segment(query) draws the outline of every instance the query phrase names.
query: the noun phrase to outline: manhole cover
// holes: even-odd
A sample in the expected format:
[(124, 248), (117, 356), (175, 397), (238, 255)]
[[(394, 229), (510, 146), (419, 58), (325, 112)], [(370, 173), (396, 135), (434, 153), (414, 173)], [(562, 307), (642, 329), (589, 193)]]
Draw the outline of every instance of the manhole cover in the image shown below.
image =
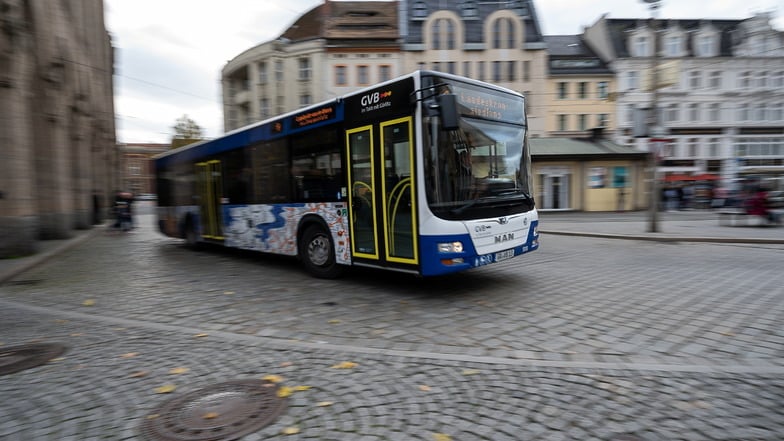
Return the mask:
[(235, 380), (209, 386), (168, 400), (148, 415), (141, 427), (142, 436), (154, 441), (203, 441), (234, 440), (258, 430), (274, 421), (285, 409), (286, 401), (276, 395), (277, 389), (273, 384), (259, 380)]
[(66, 346), (55, 343), (41, 343), (39, 344), (31, 344), (6, 347), (0, 347), (0, 375), (5, 375), (14, 373), (45, 364), (52, 359), (60, 356), (67, 350)]

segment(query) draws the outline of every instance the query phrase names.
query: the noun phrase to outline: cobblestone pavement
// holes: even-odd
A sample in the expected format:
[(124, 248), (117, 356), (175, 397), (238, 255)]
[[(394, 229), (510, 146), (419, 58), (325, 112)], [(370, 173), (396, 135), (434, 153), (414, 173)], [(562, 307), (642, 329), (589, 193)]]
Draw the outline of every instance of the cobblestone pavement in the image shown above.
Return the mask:
[[(410, 440), (784, 440), (784, 272), (780, 271), (783, 246), (694, 243), (658, 243), (544, 235), (541, 250), (511, 261), (444, 278), (422, 279), (381, 272), (354, 272), (337, 282), (308, 278), (294, 260), (215, 250), (195, 253), (153, 231), (145, 217), (140, 228), (126, 235), (101, 232), (0, 287), (0, 342), (5, 346), (37, 341), (65, 343), (70, 351), (47, 365), (0, 377), (0, 440), (140, 439), (139, 426), (169, 395), (155, 394), (155, 388), (172, 382), (180, 394), (231, 379), (281, 375), (285, 385), (312, 387), (291, 395), (286, 413), (269, 426), (241, 439)], [(331, 368), (344, 360), (357, 363), (353, 369)], [(286, 427), (298, 427), (298, 435), (282, 435)], [(170, 374), (174, 367), (189, 367), (185, 374)]]

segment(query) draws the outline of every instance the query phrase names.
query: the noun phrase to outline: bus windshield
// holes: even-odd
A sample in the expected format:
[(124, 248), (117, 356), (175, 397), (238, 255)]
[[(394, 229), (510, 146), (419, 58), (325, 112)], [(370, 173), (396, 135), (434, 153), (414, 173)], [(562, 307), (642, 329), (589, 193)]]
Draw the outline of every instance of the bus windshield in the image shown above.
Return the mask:
[(534, 204), (529, 186), (530, 153), (527, 148), (522, 97), (452, 81), (448, 86), (448, 93), (456, 94), (459, 107), (459, 128), (451, 130), (444, 129), (438, 116), (425, 117), (424, 121), (427, 192), (428, 202), (432, 212), (439, 217), (452, 220), (498, 217), (531, 210)]

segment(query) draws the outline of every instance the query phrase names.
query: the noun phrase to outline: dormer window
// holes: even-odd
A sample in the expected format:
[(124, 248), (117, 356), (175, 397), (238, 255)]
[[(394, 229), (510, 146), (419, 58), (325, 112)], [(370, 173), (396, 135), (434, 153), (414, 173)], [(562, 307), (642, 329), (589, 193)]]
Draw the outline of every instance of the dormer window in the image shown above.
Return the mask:
[(714, 56), (714, 39), (713, 35), (707, 35), (703, 34), (697, 36), (697, 42), (696, 47), (697, 51), (696, 55), (702, 57)]
[(672, 35), (665, 38), (665, 52), (666, 56), (671, 57), (677, 57), (681, 56), (682, 40), (681, 35)]
[(469, 0), (464, 2), (461, 6), (461, 14), (463, 18), (475, 18), (479, 16), (479, 13), (476, 1), (473, 0)]
[(423, 19), (427, 17), (428, 13), (427, 4), (423, 1), (418, 1), (413, 4), (412, 14), (414, 18)]
[(650, 56), (650, 42), (648, 36), (644, 35), (634, 37), (633, 46), (634, 55), (640, 57)]

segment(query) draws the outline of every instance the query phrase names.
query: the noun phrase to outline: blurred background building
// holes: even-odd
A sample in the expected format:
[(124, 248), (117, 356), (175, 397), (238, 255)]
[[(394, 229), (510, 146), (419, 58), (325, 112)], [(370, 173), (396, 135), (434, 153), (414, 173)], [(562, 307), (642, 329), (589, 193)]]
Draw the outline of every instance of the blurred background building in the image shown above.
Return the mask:
[(103, 0), (2, 0), (0, 19), (0, 163), (4, 169), (0, 173), (0, 258), (34, 253), (37, 240), (69, 238), (75, 229), (87, 229), (99, 221), (120, 183), (116, 174), (118, 159), (115, 137), (113, 97), (113, 52), (110, 38), (104, 24)]

